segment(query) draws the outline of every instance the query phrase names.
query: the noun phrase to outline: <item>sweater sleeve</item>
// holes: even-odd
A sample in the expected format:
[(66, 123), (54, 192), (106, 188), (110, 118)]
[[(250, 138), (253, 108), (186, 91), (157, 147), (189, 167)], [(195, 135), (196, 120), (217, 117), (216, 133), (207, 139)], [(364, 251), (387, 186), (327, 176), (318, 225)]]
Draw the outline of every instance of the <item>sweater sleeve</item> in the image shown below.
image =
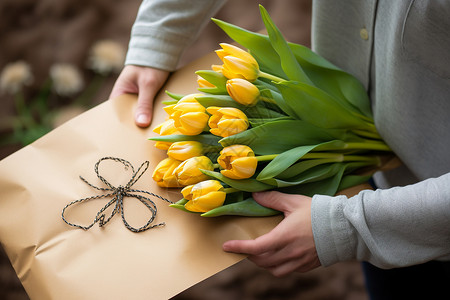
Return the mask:
[(450, 260), (450, 172), (437, 178), (433, 178), (411, 185), (387, 189), (369, 190), (362, 191), (356, 196), (349, 198), (342, 196), (332, 197), (320, 195), (314, 196), (311, 209), (313, 233), (317, 251), (322, 265), (327, 266), (342, 261), (354, 260), (367, 261), (381, 268), (390, 268), (407, 266), (421, 263), (432, 260)]
[(173, 71), (176, 67), (179, 59), (184, 49), (196, 39), (200, 31), (220, 8), (226, 0), (144, 0), (140, 6), (136, 20), (132, 28), (128, 51), (127, 54), (125, 64), (130, 65), (148, 66), (169, 71)]

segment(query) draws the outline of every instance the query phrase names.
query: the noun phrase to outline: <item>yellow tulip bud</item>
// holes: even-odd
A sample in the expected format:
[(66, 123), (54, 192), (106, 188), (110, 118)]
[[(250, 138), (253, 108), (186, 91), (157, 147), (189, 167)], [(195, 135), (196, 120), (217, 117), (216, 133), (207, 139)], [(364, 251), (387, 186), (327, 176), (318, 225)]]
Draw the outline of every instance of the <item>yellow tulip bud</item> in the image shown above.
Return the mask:
[(157, 133), (162, 136), (166, 135), (177, 134), (181, 134), (177, 129), (175, 126), (174, 121), (175, 120), (169, 119), (164, 122), (160, 124), (156, 127), (153, 130), (153, 132)]
[(255, 85), (248, 81), (240, 78), (236, 78), (234, 79), (229, 79), (226, 84), (226, 88), (229, 95), (237, 102), (243, 105), (250, 106), (255, 105), (258, 101), (260, 95), (260, 91)]
[(173, 142), (166, 142), (160, 141), (156, 141), (155, 145), (154, 146), (159, 149), (162, 150), (168, 150), (172, 143)]
[(198, 135), (203, 131), (207, 124), (209, 117), (205, 110), (203, 106), (195, 100), (195, 97), (202, 94), (191, 94), (184, 97), (177, 102), (174, 106), (166, 109), (172, 114), (168, 117), (174, 121), (174, 126), (181, 134), (190, 135)]
[(172, 143), (170, 147), (168, 148), (167, 155), (172, 158), (178, 160), (183, 161), (193, 157), (200, 156), (203, 154), (203, 147), (202, 143), (195, 141), (179, 141), (181, 142), (176, 142)]
[(211, 106), (207, 108), (207, 112), (211, 114), (211, 116), (209, 119), (208, 124), (210, 128), (210, 132), (215, 135), (225, 137), (233, 135), (246, 130), (248, 128), (249, 124), (247, 116), (240, 110), (236, 108), (224, 107), (225, 108)]
[(257, 62), (251, 54), (244, 50), (236, 46), (226, 43), (219, 43), (222, 48), (222, 49), (216, 51), (217, 54), (222, 61), (227, 56), (232, 56), (240, 59), (245, 61), (256, 68), (259, 69), (258, 63)]
[(181, 194), (182, 193), (184, 199), (191, 200), (192, 200), (192, 192), (191, 194), (192, 188), (195, 186), (193, 185), (189, 185), (185, 187), (181, 190)]
[(229, 79), (237, 78), (241, 78), (250, 81), (255, 81), (259, 76), (259, 69), (254, 66), (246, 61), (236, 57), (232, 56), (226, 56), (223, 60), (223, 67), (222, 71), (223, 75)]
[(184, 198), (189, 200), (184, 206), (187, 210), (195, 212), (206, 212), (217, 207), (221, 206), (224, 202), (226, 197), (226, 193), (223, 187), (219, 181), (215, 180), (206, 180), (190, 186), (186, 187), (182, 191)]
[(249, 81), (253, 81), (257, 79), (260, 73), (258, 63), (250, 53), (235, 46), (226, 43), (222, 43), (219, 45), (223, 48), (215, 51), (216, 53), (223, 63), (222, 67), (220, 69), (224, 76), (229, 79), (238, 78), (245, 79)]
[(155, 168), (154, 173), (153, 171), (152, 177), (157, 183), (161, 187), (181, 187), (176, 177), (173, 172), (182, 162), (171, 158), (166, 158), (159, 163)]
[(209, 177), (201, 172), (201, 170), (209, 170), (213, 172), (214, 168), (213, 164), (209, 158), (205, 156), (200, 156), (194, 157), (188, 159), (184, 161), (174, 170), (174, 174), (177, 178), (178, 182), (183, 185), (189, 185), (197, 183), (205, 180), (209, 178)]
[(203, 132), (204, 128), (205, 128), (208, 121), (209, 117), (206, 113), (200, 112), (189, 112), (185, 113), (181, 112), (177, 112), (172, 115), (173, 120), (175, 121), (175, 125), (178, 130), (183, 134), (188, 135), (197, 135)]
[(241, 179), (250, 178), (255, 173), (257, 165), (257, 159), (253, 151), (250, 147), (243, 145), (234, 145), (223, 148), (220, 155), (217, 161), (222, 168), (221, 174), (229, 178), (234, 179)]

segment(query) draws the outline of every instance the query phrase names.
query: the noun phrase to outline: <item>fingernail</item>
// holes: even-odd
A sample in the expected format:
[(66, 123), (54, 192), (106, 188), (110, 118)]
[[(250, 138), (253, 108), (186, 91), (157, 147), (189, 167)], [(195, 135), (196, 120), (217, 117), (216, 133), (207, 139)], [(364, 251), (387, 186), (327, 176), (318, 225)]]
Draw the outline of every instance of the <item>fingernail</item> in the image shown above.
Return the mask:
[(149, 120), (148, 116), (144, 114), (141, 114), (137, 116), (136, 121), (137, 123), (142, 124), (146, 124), (150, 121)]

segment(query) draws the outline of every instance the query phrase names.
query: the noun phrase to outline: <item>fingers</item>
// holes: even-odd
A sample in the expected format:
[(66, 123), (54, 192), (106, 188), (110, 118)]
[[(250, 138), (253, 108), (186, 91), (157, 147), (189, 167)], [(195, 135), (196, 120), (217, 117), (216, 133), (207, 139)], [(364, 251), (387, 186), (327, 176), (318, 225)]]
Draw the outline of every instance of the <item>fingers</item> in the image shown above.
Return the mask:
[(266, 242), (267, 239), (263, 238), (263, 236), (253, 240), (233, 240), (225, 242), (222, 247), (224, 251), (229, 252), (249, 254), (256, 255), (261, 254), (265, 252), (270, 250), (271, 245)]
[(274, 234), (272, 229), (272, 231), (253, 240), (232, 240), (228, 241), (223, 244), (223, 250), (227, 252), (241, 253), (246, 254), (255, 255), (259, 255), (277, 248), (277, 246), (273, 239), (276, 235), (276, 233)]
[(255, 201), (264, 206), (283, 212), (290, 212), (296, 208), (301, 200), (304, 200), (310, 198), (305, 196), (299, 195), (295, 195), (287, 194), (275, 191), (270, 191), (268, 192), (263, 192), (253, 193), (253, 197)]
[(273, 191), (270, 192), (254, 193), (253, 197), (259, 204), (284, 212), (286, 218), (268, 233), (259, 237), (254, 240), (234, 240), (224, 243), (223, 247), (224, 251), (248, 254), (250, 260), (259, 266), (267, 269), (272, 272), (275, 276), (281, 276), (294, 271), (306, 272), (320, 265), (318, 259), (311, 227), (311, 198), (306, 196), (285, 194)]

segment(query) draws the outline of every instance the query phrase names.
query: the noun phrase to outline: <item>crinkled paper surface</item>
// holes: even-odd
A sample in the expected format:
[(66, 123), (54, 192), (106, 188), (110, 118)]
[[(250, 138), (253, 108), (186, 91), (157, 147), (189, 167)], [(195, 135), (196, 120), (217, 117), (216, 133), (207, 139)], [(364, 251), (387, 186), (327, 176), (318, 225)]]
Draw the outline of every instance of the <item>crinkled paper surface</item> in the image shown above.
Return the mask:
[[(180, 198), (180, 191), (159, 188), (151, 178), (151, 173), (158, 162), (165, 157), (164, 151), (154, 148), (154, 143), (146, 138), (156, 135), (150, 130), (165, 119), (166, 115), (162, 108), (161, 101), (169, 98), (162, 92), (156, 100), (154, 122), (149, 129), (139, 129), (134, 125), (133, 112), (136, 102), (136, 95), (127, 95), (107, 101), (59, 127), (34, 143), (6, 158), (0, 162), (0, 240), (30, 298), (36, 299), (166, 299), (242, 260), (245, 256), (226, 253), (221, 248), (223, 242), (230, 239), (254, 238), (270, 230), (280, 221), (281, 216), (266, 218), (225, 217), (208, 219), (168, 207), (167, 203), (153, 198), (159, 209), (155, 223), (165, 222), (167, 226), (151, 229), (141, 233), (133, 233), (123, 225), (120, 215), (116, 215), (105, 227), (99, 228), (97, 224), (87, 231), (69, 226), (61, 220), (61, 212), (64, 206), (74, 200), (100, 194), (79, 179), (80, 175), (95, 185), (102, 186), (94, 172), (94, 165), (101, 157), (112, 156), (130, 161), (136, 169), (148, 159), (151, 167), (133, 187), (155, 193), (174, 201)], [(211, 63), (217, 63), (212, 53), (173, 74), (165, 88), (172, 92), (183, 94), (196, 92), (196, 70), (210, 68)], [(97, 212), (108, 200), (96, 199), (68, 211), (67, 219), (72, 222), (87, 225), (94, 219)], [(134, 198), (125, 198), (125, 214), (131, 226), (138, 227), (146, 223), (146, 208)], [(126, 184), (131, 175), (119, 164), (105, 164), (100, 170), (105, 178), (115, 185)]]

